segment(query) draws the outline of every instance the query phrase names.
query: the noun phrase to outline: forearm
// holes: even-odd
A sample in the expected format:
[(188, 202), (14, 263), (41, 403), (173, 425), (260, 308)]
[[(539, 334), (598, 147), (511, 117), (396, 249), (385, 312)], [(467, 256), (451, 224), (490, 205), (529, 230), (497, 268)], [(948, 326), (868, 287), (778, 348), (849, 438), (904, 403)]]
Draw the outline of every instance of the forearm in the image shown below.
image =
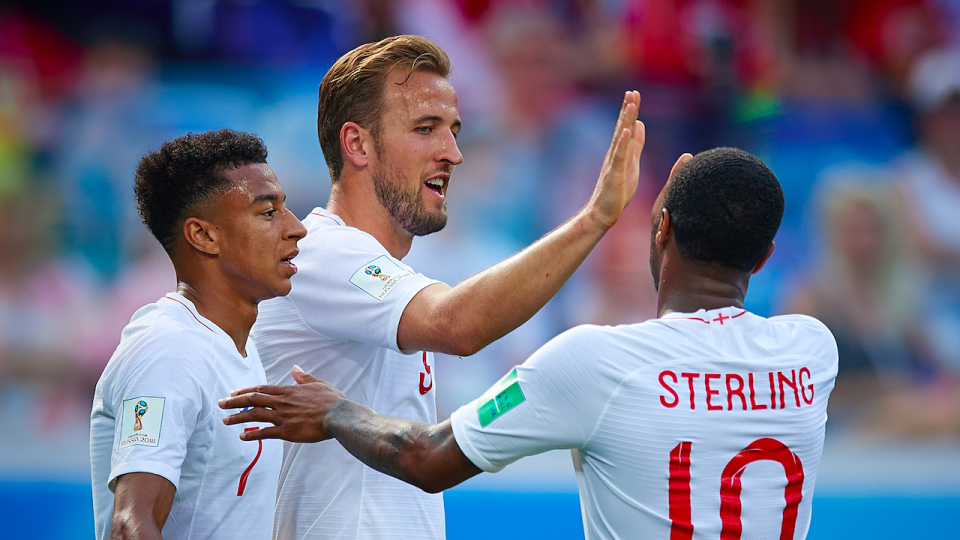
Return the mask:
[(173, 484), (165, 478), (149, 473), (138, 472), (121, 475), (117, 480), (114, 496), (114, 509), (111, 524), (110, 540), (161, 540), (161, 530), (171, 509), (176, 490)]
[(434, 323), (430, 328), (432, 332), (420, 343), (400, 344), (407, 350), (429, 350), (469, 356), (510, 332), (528, 320), (554, 296), (582, 263), (609, 228), (585, 209), (522, 251), (448, 289), (428, 304), (431, 308), (428, 312), (416, 315)]
[(330, 407), (324, 418), (325, 431), (336, 439), (350, 453), (371, 468), (399, 479), (428, 492), (435, 493), (456, 485), (480, 472), (462, 453), (455, 441), (449, 421), (436, 425), (380, 415), (369, 407), (345, 399)]
[(518, 254), (452, 287), (436, 285), (425, 288), (408, 304), (401, 318), (398, 333), (398, 346), (404, 350), (426, 350), (462, 355), (472, 354), (511, 331), (529, 319), (556, 294), (603, 236), (616, 222), (636, 191), (639, 174), (639, 160), (645, 139), (645, 127), (636, 120), (640, 94), (634, 91), (626, 93), (614, 134), (593, 194), (582, 210), (569, 220)]
[(149, 515), (145, 516), (138, 516), (116, 512), (115, 511), (111, 524), (110, 540), (163, 540), (160, 531)]

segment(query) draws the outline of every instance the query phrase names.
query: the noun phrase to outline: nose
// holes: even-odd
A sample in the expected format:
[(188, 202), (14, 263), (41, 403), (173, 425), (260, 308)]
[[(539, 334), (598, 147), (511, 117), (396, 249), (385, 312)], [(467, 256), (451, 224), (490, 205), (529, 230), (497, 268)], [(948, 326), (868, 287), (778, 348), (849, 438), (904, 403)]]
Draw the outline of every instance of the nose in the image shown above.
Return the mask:
[(463, 157), (459, 150), (456, 138), (452, 132), (450, 132), (444, 143), (438, 158), (440, 160), (457, 166), (463, 162)]
[(289, 210), (285, 209), (284, 214), (287, 221), (285, 229), (285, 233), (284, 238), (291, 239), (298, 241), (302, 239), (307, 235), (307, 231), (299, 219)]

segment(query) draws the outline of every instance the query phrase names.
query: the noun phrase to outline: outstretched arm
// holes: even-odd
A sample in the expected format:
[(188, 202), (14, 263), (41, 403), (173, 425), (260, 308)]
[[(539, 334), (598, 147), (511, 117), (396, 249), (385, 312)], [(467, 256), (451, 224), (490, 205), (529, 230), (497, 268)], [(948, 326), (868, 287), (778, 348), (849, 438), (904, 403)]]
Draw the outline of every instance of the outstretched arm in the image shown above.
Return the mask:
[(371, 408), (349, 400), (344, 394), (326, 382), (316, 379), (295, 366), (293, 377), (299, 384), (295, 386), (264, 385), (235, 391), (230, 398), (220, 400), (219, 406), (224, 409), (251, 407), (249, 410), (225, 417), (223, 421), (228, 425), (254, 421), (273, 423), (272, 427), (243, 432), (240, 437), (245, 440), (280, 439), (296, 442), (317, 442), (335, 437), (345, 449), (371, 468), (395, 477), (428, 492), (435, 493), (456, 485), (481, 472), (463, 453), (454, 437), (450, 420), (434, 425), (380, 415)]
[(621, 214), (636, 192), (639, 178), (639, 160), (645, 141), (645, 127), (636, 119), (640, 96), (637, 91), (626, 92), (612, 141), (593, 194), (588, 202), (577, 214), (533, 244), (515, 255), (452, 287), (442, 284), (431, 285), (418, 293), (405, 308), (398, 327), (398, 346), (404, 350), (425, 350), (462, 355), (471, 355), (524, 323), (555, 295)]

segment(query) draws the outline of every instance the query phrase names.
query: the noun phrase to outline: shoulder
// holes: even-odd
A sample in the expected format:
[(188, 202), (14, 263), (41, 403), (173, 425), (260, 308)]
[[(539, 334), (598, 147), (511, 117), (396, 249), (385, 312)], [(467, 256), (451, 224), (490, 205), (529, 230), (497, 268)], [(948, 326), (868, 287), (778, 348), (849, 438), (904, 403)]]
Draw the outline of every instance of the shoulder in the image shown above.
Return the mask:
[(307, 246), (350, 253), (356, 251), (366, 251), (387, 254), (387, 250), (370, 234), (358, 228), (346, 225), (337, 217), (323, 210), (318, 208), (302, 221), (308, 230), (308, 235), (297, 244), (301, 246)]
[(605, 365), (617, 372), (623, 371), (625, 357), (641, 357), (638, 353), (642, 348), (642, 343), (649, 340), (644, 338), (651, 329), (643, 324), (631, 325), (605, 326), (585, 324), (567, 330), (550, 340), (531, 356), (527, 363), (536, 366), (557, 366), (561, 369), (589, 369), (593, 371), (602, 370)]
[(107, 367), (130, 372), (159, 371), (186, 373), (205, 379), (215, 375), (214, 365), (216, 356), (213, 331), (203, 326), (199, 321), (193, 320), (191, 312), (185, 309), (181, 312), (156, 304), (152, 304), (138, 310), (123, 331), (120, 345)]
[(818, 319), (809, 315), (797, 314), (786, 314), (766, 318), (768, 324), (780, 326), (785, 328), (808, 332), (823, 337), (829, 337), (832, 341), (833, 337), (832, 334), (825, 324)]
[(354, 227), (347, 226), (325, 214), (312, 213), (304, 222), (308, 229), (308, 235), (298, 243), (301, 253), (295, 260), (299, 270), (293, 280), (295, 284), (301, 275), (314, 276), (351, 274), (378, 260), (382, 260), (392, 270), (413, 271), (408, 265), (391, 256), (387, 249), (370, 234)]
[(604, 340), (611, 334), (610, 329), (613, 327), (584, 324), (569, 329), (564, 331), (548, 341), (540, 350), (553, 350), (557, 351), (570, 348), (589, 348), (591, 345)]
[(826, 325), (818, 319), (811, 316), (798, 314), (789, 314), (771, 317), (765, 320), (765, 326), (759, 331), (781, 344), (785, 349), (819, 358), (830, 364), (835, 364), (838, 360), (838, 351), (835, 337)]

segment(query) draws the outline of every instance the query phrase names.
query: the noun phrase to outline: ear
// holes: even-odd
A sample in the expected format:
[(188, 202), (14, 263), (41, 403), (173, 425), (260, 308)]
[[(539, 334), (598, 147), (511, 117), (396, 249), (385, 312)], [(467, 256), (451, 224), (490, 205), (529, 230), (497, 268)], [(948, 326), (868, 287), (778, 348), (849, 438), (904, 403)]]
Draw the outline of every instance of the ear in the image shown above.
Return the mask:
[(214, 255), (218, 254), (220, 250), (219, 241), (219, 229), (210, 222), (195, 217), (191, 217), (186, 220), (183, 227), (184, 236), (188, 244), (199, 251), (207, 254)]
[(656, 230), (655, 235), (655, 243), (662, 248), (664, 248), (672, 235), (672, 229), (669, 211), (665, 208), (661, 208)]
[(775, 242), (771, 241), (770, 247), (766, 255), (762, 257), (755, 267), (751, 272), (751, 275), (757, 274), (764, 266), (771, 256), (774, 251), (775, 247)]
[(369, 164), (375, 155), (375, 149), (372, 136), (368, 131), (354, 122), (347, 122), (341, 127), (340, 134), (340, 138), (341, 150), (344, 156), (345, 161), (352, 163), (355, 167), (362, 168)]

